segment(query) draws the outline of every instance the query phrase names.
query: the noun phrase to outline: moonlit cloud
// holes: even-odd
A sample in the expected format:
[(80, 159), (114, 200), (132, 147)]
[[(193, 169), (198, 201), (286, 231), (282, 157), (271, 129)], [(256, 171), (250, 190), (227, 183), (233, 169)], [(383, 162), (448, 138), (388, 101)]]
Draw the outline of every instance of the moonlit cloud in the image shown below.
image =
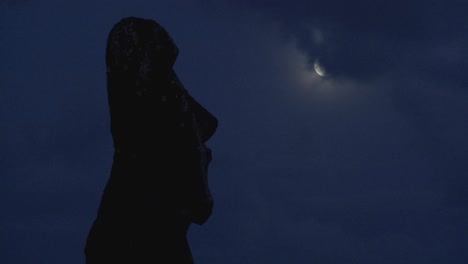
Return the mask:
[(330, 105), (356, 103), (358, 99), (368, 95), (370, 82), (358, 81), (348, 78), (340, 76), (334, 76), (333, 73), (327, 73), (326, 77), (319, 76), (314, 69), (314, 61), (310, 59), (307, 53), (299, 47), (298, 41), (294, 38), (284, 39), (278, 33), (267, 43), (271, 64), (275, 66), (275, 76), (284, 82), (284, 89), (288, 89), (288, 93), (295, 99), (297, 103), (308, 105), (309, 104), (332, 104)]
[(323, 32), (318, 28), (314, 27), (310, 27), (310, 31), (312, 35), (313, 42), (318, 46), (320, 46), (324, 44), (325, 42), (325, 38)]

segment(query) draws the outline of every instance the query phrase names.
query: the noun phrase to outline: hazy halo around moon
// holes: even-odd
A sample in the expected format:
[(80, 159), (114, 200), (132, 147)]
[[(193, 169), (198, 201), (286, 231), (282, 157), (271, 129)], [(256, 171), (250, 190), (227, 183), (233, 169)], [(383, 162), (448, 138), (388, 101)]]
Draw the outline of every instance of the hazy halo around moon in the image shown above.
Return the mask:
[(314, 69), (317, 74), (322, 77), (325, 77), (326, 76), (326, 72), (325, 68), (321, 65), (318, 59), (317, 58), (314, 62)]

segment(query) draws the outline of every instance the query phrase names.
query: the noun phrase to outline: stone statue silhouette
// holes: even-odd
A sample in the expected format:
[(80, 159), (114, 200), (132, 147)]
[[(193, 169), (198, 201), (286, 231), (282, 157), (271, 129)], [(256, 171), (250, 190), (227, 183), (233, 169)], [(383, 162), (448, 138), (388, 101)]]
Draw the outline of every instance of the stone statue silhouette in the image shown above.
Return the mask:
[(106, 52), (107, 76), (107, 86), (114, 150), (114, 155), (110, 178), (103, 193), (97, 216), (88, 235), (85, 248), (86, 263), (193, 263), (192, 257), (186, 237), (186, 233), (191, 223), (204, 224), (210, 216), (214, 204), (207, 184), (207, 170), (211, 157), (211, 152), (204, 144), (214, 134), (218, 123), (216, 118), (191, 97), (179, 80), (172, 68), (178, 54), (178, 49), (165, 29), (153, 20), (131, 17), (127, 17), (115, 24), (108, 37)]

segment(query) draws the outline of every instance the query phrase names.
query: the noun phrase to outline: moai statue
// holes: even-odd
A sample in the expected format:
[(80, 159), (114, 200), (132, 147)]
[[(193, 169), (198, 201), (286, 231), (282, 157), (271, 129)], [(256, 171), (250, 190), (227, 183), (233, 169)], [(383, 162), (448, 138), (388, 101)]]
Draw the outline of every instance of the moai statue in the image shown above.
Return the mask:
[(85, 252), (87, 264), (120, 263), (193, 263), (191, 252), (185, 235), (191, 223), (204, 224), (210, 216), (213, 206), (213, 200), (208, 187), (207, 174), (208, 165), (211, 160), (211, 151), (204, 144), (214, 133), (218, 124), (217, 119), (196, 101), (187, 91), (179, 80), (173, 68), (179, 50), (165, 29), (153, 20), (130, 17), (121, 20), (113, 27), (108, 37), (106, 52), (108, 101), (110, 109), (111, 129), (114, 147), (114, 155), (110, 178), (104, 190), (98, 212), (87, 238)]

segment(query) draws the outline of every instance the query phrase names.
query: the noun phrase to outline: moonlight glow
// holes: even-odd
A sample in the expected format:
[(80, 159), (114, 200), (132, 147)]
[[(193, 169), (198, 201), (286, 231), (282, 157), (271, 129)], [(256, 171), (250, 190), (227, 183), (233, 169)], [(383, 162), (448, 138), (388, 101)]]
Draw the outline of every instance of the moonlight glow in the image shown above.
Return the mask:
[(323, 66), (319, 63), (319, 60), (315, 60), (314, 65), (314, 69), (317, 74), (322, 77), (326, 76), (326, 71)]

